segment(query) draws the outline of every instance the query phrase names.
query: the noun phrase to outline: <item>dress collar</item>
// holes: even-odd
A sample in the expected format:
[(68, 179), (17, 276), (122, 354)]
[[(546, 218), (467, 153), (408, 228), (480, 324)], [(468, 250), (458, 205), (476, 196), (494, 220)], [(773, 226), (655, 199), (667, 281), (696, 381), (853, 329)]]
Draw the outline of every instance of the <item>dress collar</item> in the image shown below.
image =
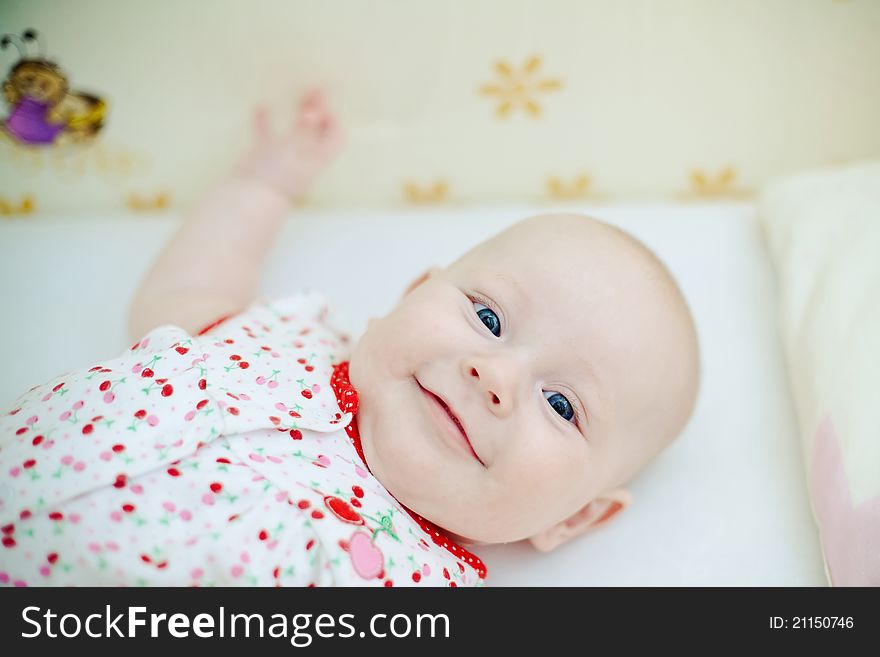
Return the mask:
[[(365, 458), (357, 425), (358, 397), (357, 392), (349, 380), (349, 361), (344, 361), (333, 365), (331, 383), (339, 405), (343, 413), (350, 412), (353, 416), (351, 421), (345, 428), (347, 434), (351, 440), (362, 462), (370, 470)], [(486, 578), (487, 570), (481, 559), (456, 543), (438, 526), (401, 504), (402, 508), (412, 517), (435, 544), (444, 548), (459, 560), (460, 564), (467, 564), (473, 568), (481, 579)]]

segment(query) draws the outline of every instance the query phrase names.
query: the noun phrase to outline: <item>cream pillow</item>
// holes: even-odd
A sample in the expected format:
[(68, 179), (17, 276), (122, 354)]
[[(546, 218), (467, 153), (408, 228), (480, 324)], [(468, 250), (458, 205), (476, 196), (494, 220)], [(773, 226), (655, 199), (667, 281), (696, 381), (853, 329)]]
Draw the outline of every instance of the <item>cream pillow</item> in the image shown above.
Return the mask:
[(831, 586), (880, 586), (880, 159), (842, 167), (799, 174), (773, 182), (763, 189), (758, 200), (760, 221), (777, 276), (780, 306), (780, 332), (802, 436), (812, 512), (818, 525), (827, 576)]

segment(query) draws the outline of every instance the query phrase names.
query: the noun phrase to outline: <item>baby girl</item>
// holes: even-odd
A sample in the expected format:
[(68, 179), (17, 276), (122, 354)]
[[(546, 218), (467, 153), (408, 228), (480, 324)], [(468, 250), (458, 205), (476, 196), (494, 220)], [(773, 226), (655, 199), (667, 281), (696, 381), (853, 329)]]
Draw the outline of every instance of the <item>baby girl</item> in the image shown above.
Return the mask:
[(569, 213), (527, 218), (467, 252), (446, 268), (430, 268), (410, 284), (397, 306), (354, 341), (334, 323), (332, 306), (319, 291), (306, 291), (271, 300), (254, 300), (262, 263), (289, 209), (342, 146), (341, 128), (318, 90), (304, 97), (291, 129), (275, 138), (264, 110), (255, 115), (255, 143), (226, 178), (189, 214), (140, 285), (130, 311), (134, 346), (121, 356), (60, 376), (23, 394), (0, 418), (0, 583), (12, 585), (483, 585), (488, 569), (473, 551), (485, 544), (527, 539), (543, 552), (605, 524), (633, 501), (625, 485), (682, 431), (694, 407), (699, 381), (699, 355), (693, 319), (676, 282), (656, 256), (629, 234), (594, 219)]

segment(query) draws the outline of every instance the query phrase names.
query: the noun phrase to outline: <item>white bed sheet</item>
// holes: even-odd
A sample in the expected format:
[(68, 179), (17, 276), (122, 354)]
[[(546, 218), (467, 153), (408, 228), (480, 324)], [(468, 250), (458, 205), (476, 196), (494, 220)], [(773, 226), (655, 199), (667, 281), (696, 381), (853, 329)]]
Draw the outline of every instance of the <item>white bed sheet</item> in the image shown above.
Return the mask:
[[(703, 351), (703, 384), (696, 411), (684, 435), (633, 482), (634, 505), (605, 527), (549, 554), (540, 554), (523, 542), (477, 549), (489, 567), (489, 585), (791, 585), (826, 586), (815, 525), (809, 508), (796, 423), (777, 336), (775, 279), (755, 221), (755, 206), (748, 203), (681, 204), (628, 203), (611, 205), (565, 206), (619, 225), (642, 239), (665, 260), (679, 281), (695, 313)], [(60, 373), (119, 354), (132, 342), (125, 333), (125, 315), (137, 282), (174, 228), (177, 216), (118, 215), (41, 216), (0, 222), (0, 296), (3, 310), (0, 325), (0, 408), (6, 408), (21, 392)], [(338, 304), (355, 336), (362, 331), (368, 317), (386, 313), (411, 279), (431, 264), (446, 265), (467, 248), (518, 219), (551, 207), (514, 206), (387, 212), (297, 212), (286, 225), (265, 269), (261, 291), (269, 296), (304, 287), (320, 289)], [(325, 254), (334, 251), (352, 267), (329, 279)]]

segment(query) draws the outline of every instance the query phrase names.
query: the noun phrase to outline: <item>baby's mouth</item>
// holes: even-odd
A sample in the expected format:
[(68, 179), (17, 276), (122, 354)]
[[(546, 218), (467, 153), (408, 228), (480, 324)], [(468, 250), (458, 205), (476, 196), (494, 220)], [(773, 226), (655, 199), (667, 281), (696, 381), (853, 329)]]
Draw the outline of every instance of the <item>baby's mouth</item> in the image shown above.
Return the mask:
[(485, 465), (476, 452), (473, 447), (462, 424), (449, 405), (439, 396), (426, 388), (416, 379), (415, 379), (422, 391), (428, 395), (445, 410), (447, 414), (458, 428), (473, 456), (485, 467)]

